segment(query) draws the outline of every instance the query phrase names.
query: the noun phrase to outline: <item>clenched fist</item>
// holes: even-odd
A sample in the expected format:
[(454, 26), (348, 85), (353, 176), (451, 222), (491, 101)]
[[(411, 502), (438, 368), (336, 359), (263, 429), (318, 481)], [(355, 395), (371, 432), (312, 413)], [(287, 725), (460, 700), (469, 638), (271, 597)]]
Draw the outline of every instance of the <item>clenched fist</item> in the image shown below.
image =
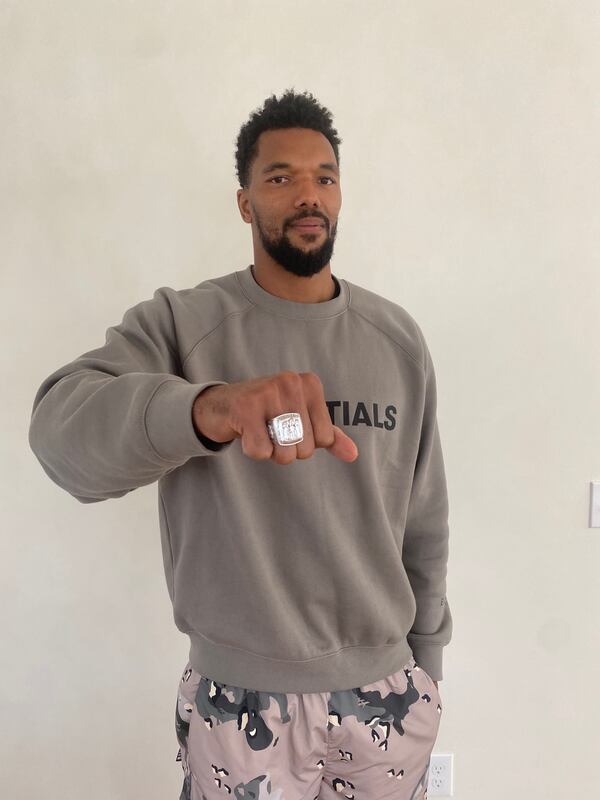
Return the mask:
[[(211, 386), (200, 392), (193, 405), (192, 416), (194, 427), (200, 434), (216, 442), (227, 442), (235, 438), (241, 438), (242, 452), (251, 459), (262, 460), (270, 459), (279, 464), (288, 464), (297, 459), (310, 458), (316, 448), (322, 447), (343, 461), (352, 462), (358, 457), (358, 449), (353, 440), (337, 426), (332, 423), (324, 397), (323, 387), (320, 378), (313, 372), (284, 371), (276, 374), (230, 384)], [(301, 415), (304, 439), (300, 444), (283, 446), (275, 443), (270, 439), (266, 423), (270, 419), (286, 412), (297, 412)]]

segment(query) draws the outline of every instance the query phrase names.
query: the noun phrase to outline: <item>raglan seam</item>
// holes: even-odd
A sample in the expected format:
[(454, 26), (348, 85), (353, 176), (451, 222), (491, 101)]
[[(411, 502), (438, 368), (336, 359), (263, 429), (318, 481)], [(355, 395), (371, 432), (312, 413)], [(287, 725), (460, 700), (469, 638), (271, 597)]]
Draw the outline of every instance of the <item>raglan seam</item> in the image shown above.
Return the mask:
[(413, 361), (425, 372), (425, 365), (420, 362), (416, 357), (401, 344), (391, 337), (390, 335), (362, 313), (355, 308), (350, 308), (353, 312), (364, 320), (389, 339), (394, 344), (402, 350)]
[(201, 336), (192, 347), (187, 355), (182, 362), (182, 373), (186, 363), (198, 346), (213, 333), (231, 317), (244, 314), (251, 310), (253, 304), (241, 310), (238, 310), (227, 313), (213, 328)]

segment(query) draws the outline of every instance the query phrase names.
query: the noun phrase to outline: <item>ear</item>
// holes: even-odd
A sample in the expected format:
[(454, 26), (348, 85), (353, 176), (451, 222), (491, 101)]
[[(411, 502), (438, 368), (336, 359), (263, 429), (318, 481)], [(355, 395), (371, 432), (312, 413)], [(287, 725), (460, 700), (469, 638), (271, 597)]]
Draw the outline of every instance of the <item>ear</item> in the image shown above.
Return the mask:
[(252, 223), (252, 218), (250, 208), (250, 204), (248, 199), (247, 194), (245, 189), (240, 188), (237, 192), (237, 201), (239, 210), (243, 220), (247, 223)]

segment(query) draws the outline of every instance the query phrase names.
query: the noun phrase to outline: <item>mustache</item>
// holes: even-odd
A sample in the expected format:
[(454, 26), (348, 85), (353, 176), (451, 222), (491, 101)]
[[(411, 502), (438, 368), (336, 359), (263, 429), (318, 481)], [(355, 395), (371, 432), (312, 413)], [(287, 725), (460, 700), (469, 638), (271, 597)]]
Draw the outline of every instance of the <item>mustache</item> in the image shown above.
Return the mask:
[(292, 226), (297, 223), (303, 219), (310, 218), (316, 218), (321, 220), (326, 227), (329, 227), (329, 223), (327, 219), (320, 214), (310, 213), (305, 214), (296, 218), (289, 223), (288, 222), (288, 226)]

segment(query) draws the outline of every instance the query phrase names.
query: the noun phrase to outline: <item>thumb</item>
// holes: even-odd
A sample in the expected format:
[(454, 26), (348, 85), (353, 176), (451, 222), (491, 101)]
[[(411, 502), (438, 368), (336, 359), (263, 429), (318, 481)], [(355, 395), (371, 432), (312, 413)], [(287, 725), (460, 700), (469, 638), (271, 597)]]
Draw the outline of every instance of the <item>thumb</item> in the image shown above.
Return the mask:
[(333, 444), (326, 449), (333, 455), (344, 461), (353, 462), (358, 456), (358, 449), (354, 441), (342, 430), (338, 426), (333, 425), (335, 439)]

